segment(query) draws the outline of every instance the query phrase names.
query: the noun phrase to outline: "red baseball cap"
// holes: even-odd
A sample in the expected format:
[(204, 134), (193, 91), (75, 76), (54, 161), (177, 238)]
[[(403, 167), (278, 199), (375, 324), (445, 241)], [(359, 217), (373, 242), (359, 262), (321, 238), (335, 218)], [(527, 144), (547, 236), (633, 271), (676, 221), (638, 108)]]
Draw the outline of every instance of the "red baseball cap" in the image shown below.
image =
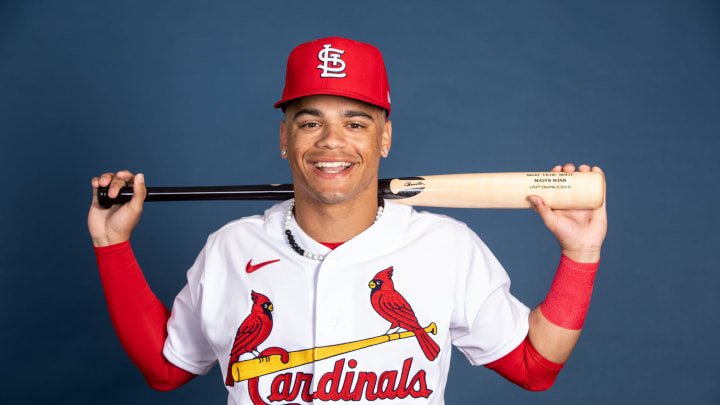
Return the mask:
[(292, 51), (288, 59), (285, 86), (281, 100), (274, 104), (275, 108), (283, 107), (285, 103), (294, 99), (311, 95), (336, 95), (363, 101), (385, 109), (389, 115), (391, 107), (389, 86), (385, 66), (380, 51), (372, 45), (340, 37), (329, 37), (301, 44)]

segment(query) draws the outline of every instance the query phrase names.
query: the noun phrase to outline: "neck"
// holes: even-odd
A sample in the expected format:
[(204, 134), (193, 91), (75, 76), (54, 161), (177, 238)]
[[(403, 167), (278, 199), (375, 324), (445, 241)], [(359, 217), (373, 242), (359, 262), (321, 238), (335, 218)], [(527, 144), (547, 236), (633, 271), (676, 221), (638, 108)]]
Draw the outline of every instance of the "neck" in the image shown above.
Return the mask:
[(294, 214), (296, 221), (306, 234), (315, 240), (321, 242), (344, 242), (353, 238), (368, 228), (374, 223), (378, 208), (377, 190), (371, 190), (350, 200), (339, 203), (328, 204), (300, 195), (296, 193)]

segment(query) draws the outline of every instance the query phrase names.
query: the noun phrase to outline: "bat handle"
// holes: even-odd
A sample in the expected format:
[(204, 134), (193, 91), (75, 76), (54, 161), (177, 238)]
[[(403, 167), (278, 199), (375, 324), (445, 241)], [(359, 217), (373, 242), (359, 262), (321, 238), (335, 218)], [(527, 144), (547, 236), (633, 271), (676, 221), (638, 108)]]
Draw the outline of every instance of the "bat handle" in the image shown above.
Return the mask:
[(107, 209), (116, 204), (122, 204), (127, 202), (131, 200), (132, 196), (132, 188), (128, 187), (123, 187), (120, 192), (116, 198), (109, 198), (108, 193), (109, 187), (98, 187), (97, 192), (97, 197), (100, 207)]

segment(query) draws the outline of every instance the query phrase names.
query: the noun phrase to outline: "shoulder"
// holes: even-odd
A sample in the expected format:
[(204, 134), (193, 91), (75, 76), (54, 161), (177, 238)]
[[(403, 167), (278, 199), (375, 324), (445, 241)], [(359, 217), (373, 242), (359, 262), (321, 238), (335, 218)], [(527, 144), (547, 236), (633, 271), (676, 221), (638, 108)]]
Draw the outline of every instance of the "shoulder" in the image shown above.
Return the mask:
[(262, 214), (254, 215), (241, 218), (231, 221), (208, 236), (208, 245), (233, 243), (239, 239), (247, 240), (247, 236), (256, 239), (261, 239), (271, 235), (280, 236), (281, 225), (288, 202), (287, 200), (276, 204), (269, 208)]
[(474, 233), (465, 223), (449, 216), (441, 214), (424, 211), (418, 211), (412, 207), (389, 201), (386, 204), (386, 212), (393, 226), (403, 229), (406, 232), (410, 231), (425, 232), (432, 231), (431, 234), (451, 234), (467, 236)]
[(467, 224), (449, 216), (425, 211), (417, 211), (413, 207), (391, 202), (386, 202), (386, 209), (381, 220), (386, 220), (382, 227), (384, 239), (393, 238), (397, 243), (396, 247), (409, 246), (431, 246), (449, 252), (467, 252), (475, 250), (487, 250), (486, 245)]
[(490, 280), (505, 280), (503, 268), (488, 247), (472, 229), (465, 223), (449, 216), (425, 211), (417, 211), (411, 207), (395, 203), (386, 203), (388, 215), (387, 220), (382, 229), (382, 240), (388, 247), (383, 246), (383, 253), (393, 257), (402, 256), (406, 262), (412, 261), (415, 268), (442, 268), (444, 276), (465, 284), (469, 280), (482, 280), (482, 285), (491, 285)]

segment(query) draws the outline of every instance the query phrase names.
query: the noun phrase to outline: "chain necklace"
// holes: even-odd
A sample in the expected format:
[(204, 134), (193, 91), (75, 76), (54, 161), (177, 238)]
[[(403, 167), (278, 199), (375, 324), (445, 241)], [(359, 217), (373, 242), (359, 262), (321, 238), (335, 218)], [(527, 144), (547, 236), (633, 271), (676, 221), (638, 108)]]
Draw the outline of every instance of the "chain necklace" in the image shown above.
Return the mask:
[[(326, 256), (319, 254), (310, 252), (303, 249), (297, 244), (291, 231), (291, 223), (295, 201), (293, 197), (290, 201), (286, 212), (284, 226), (284, 233), (286, 234), (288, 242), (294, 251), (300, 255), (313, 260), (323, 261)], [(377, 222), (382, 215), (384, 208), (384, 200), (380, 197), (378, 197), (378, 208), (374, 222)]]

